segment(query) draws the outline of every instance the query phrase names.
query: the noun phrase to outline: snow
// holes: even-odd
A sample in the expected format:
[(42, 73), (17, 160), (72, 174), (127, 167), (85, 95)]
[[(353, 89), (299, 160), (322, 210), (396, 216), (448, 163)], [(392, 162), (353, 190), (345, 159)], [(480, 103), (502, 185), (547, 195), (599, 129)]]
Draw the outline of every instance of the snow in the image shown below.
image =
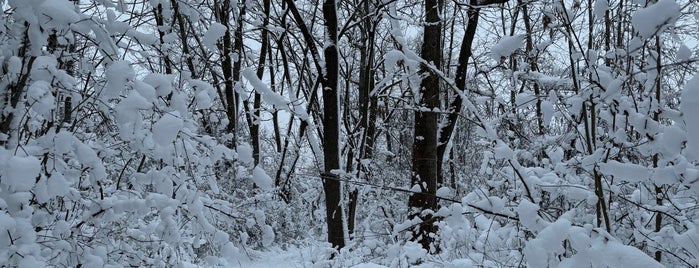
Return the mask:
[(141, 45), (149, 46), (157, 44), (159, 42), (158, 38), (155, 34), (149, 33), (144, 33), (140, 31), (130, 29), (125, 33), (135, 39), (135, 41), (139, 43)]
[(249, 144), (245, 143), (237, 145), (238, 162), (239, 161), (246, 165), (251, 165), (254, 161), (253, 156), (253, 152), (252, 148)]
[(277, 93), (272, 91), (268, 86), (259, 79), (253, 70), (249, 68), (245, 68), (241, 73), (250, 83), (253, 87), (256, 92), (262, 96), (263, 101), (271, 105), (278, 109), (283, 109), (292, 112), (288, 107), (289, 102), (281, 95)]
[(505, 208), (505, 201), (498, 197), (492, 196), (491, 196), (486, 199), (480, 201), (475, 204), (478, 207), (490, 211), (498, 213), (503, 212)]
[(55, 99), (51, 93), (52, 86), (46, 81), (39, 80), (31, 84), (27, 92), (28, 99), (32, 104), (31, 108), (36, 112), (44, 116), (49, 117), (51, 112), (55, 106)]
[(682, 61), (686, 61), (690, 59), (693, 53), (685, 44), (681, 44), (676, 53), (677, 60)]
[(213, 105), (213, 101), (217, 96), (214, 89), (212, 85), (204, 81), (196, 79), (192, 79), (187, 82), (195, 89), (196, 109), (208, 109)]
[[(669, 29), (678, 17), (678, 6), (690, 0), (631, 0), (627, 16), (635, 31), (612, 51), (585, 50), (565, 29), (604, 29), (603, 12), (619, 7), (611, 0), (596, 0), (576, 7), (558, 0), (552, 7), (534, 2), (532, 17), (551, 18), (551, 31), (537, 47), (542, 72), (513, 71), (507, 57), (520, 62), (525, 36), (488, 35), (493, 19), (478, 27), (479, 44), (496, 44), (489, 48), (475, 47), (472, 57), (477, 63), (490, 56), (499, 62), (497, 68), (471, 70), (468, 88), (493, 92), (477, 97), (478, 106), (466, 100), (465, 125), (458, 130), (456, 185), (439, 188), (435, 238), (443, 251), (433, 255), (410, 237), (414, 227), (430, 223), (407, 217), (410, 174), (410, 125), (413, 111), (428, 111), (414, 106), (426, 69), (441, 77), (442, 85), (453, 85), (449, 66), (437, 71), (414, 51), (420, 44), (422, 20), (398, 9), (402, 3), (389, 1), (369, 19), (376, 24), (375, 74), (379, 113), (375, 156), (355, 161), (363, 169), (351, 171), (346, 166), (332, 171), (364, 185), (343, 184), (342, 200), (354, 186), (360, 193), (354, 234), (338, 252), (325, 243), (327, 236), (322, 178), (322, 113), (310, 114), (308, 88), (321, 70), (286, 68), (275, 56), (286, 56), (293, 64), (309, 55), (298, 49), (283, 50), (273, 41), (265, 77), (257, 77), (254, 67), (243, 69), (234, 89), (244, 98), (258, 92), (263, 101), (260, 163), (256, 165), (245, 124), (239, 125), (237, 140), (231, 141), (215, 80), (221, 81), (220, 53), (216, 45), (236, 21), (210, 22), (213, 6), (180, 3), (178, 11), (186, 27), (183, 41), (171, 1), (158, 0), (139, 2), (96, 0), (90, 5), (77, 5), (70, 0), (0, 0), (4, 4), (0, 40), (0, 88), (21, 85), (18, 104), (0, 106), (6, 130), (0, 139), (0, 267), (76, 266), (115, 267), (129, 266), (188, 267), (514, 267), (661, 267), (651, 259), (654, 249), (663, 248), (663, 265), (696, 267), (699, 253), (699, 223), (696, 219), (699, 172), (699, 77), (692, 78), (682, 89), (675, 86), (696, 73), (691, 67), (696, 40), (684, 29), (694, 18), (683, 18), (682, 27), (660, 40), (672, 67), (660, 72), (628, 61), (655, 58), (647, 39)], [(339, 79), (349, 83), (349, 95), (343, 104), (342, 163), (363, 137), (354, 132), (357, 102), (353, 72), (361, 47), (342, 41), (336, 48), (349, 57)], [(596, 217), (595, 170), (603, 175), (603, 192), (615, 233), (607, 234)], [(259, 40), (246, 37), (244, 45), (254, 53), (231, 55), (251, 66), (258, 58)], [(282, 25), (273, 18), (266, 27), (277, 41), (303, 21)], [(243, 20), (248, 37), (258, 34), (264, 18), (255, 13)], [(660, 102), (646, 97), (658, 74), (667, 83)], [(520, 78), (538, 83), (544, 94), (532, 95), (531, 88), (512, 88)], [(540, 100), (546, 134), (537, 133), (534, 104)], [(280, 137), (272, 136), (270, 114), (280, 110)], [(166, 24), (154, 29), (153, 8), (161, 5)], [(651, 230), (656, 211), (667, 213), (660, 232)], [(66, 96), (72, 98), (71, 122), (63, 122)], [(663, 203), (657, 206), (654, 185), (664, 185)], [(165, 54), (173, 62), (172, 74), (162, 74)], [(318, 43), (322, 42), (322, 25), (310, 26)], [(300, 14), (313, 14), (313, 5), (298, 5)], [(180, 45), (197, 43), (189, 55), (184, 55)], [(282, 174), (283, 188), (275, 189), (276, 173)], [(490, 14), (511, 22), (511, 13)], [(512, 89), (518, 90), (513, 104), (506, 95)], [(299, 122), (308, 123), (307, 132), (299, 134)], [(560, 45), (572, 40), (573, 48), (560, 50)], [(199, 70), (186, 70), (189, 58)], [(593, 11), (595, 26), (584, 15)], [(302, 36), (289, 36), (292, 47)], [(289, 148), (275, 148), (276, 138)], [(157, 30), (166, 34), (161, 47)], [(600, 55), (615, 63), (606, 67)], [(428, 184), (420, 184), (410, 190), (418, 192)]]
[(542, 119), (543, 119), (544, 126), (548, 126), (550, 123), (552, 119), (555, 112), (555, 108), (551, 102), (547, 101), (542, 101), (541, 104)]
[(75, 12), (74, 8), (74, 4), (66, 0), (47, 0), (42, 3), (39, 9), (40, 12), (45, 16), (46, 24), (56, 27), (57, 26), (64, 26), (73, 23), (79, 20), (80, 16)]
[(594, 3), (594, 14), (595, 20), (600, 20), (604, 19), (604, 15), (606, 11), (610, 9), (609, 2), (606, 0), (596, 0)]
[(539, 206), (529, 201), (530, 200), (523, 199), (520, 203), (516, 208), (517, 214), (522, 224), (527, 228), (531, 230), (539, 231), (544, 227), (540, 221), (538, 214)]
[(631, 22), (633, 27), (643, 38), (649, 38), (661, 31), (665, 27), (669, 25), (673, 25), (679, 16), (680, 10), (680, 6), (673, 0), (659, 0), (658, 2), (638, 10), (633, 14)]
[(9, 190), (16, 192), (23, 192), (31, 190), (34, 186), (36, 182), (36, 178), (39, 174), (41, 164), (39, 160), (32, 156), (27, 157), (11, 156), (9, 159), (5, 158), (0, 163), (0, 182), (8, 187)]
[(174, 90), (173, 83), (175, 76), (167, 74), (148, 74), (142, 81), (152, 86), (155, 90), (157, 96), (165, 96), (169, 94)]
[(127, 83), (132, 82), (135, 78), (135, 73), (131, 67), (129, 62), (125, 61), (115, 61), (110, 64), (107, 68), (105, 74), (107, 81), (106, 87), (102, 94), (104, 98), (109, 99), (116, 98), (124, 90)]
[(148, 109), (152, 107), (152, 104), (135, 91), (133, 91), (115, 107), (116, 117), (121, 137), (126, 140), (130, 140), (133, 135), (141, 131), (142, 118), (139, 112), (142, 109)]
[(60, 172), (55, 172), (48, 178), (47, 185), (47, 193), (50, 199), (59, 196), (64, 196), (68, 194), (70, 190), (69, 183), (65, 178)]
[(688, 230), (681, 234), (676, 234), (673, 238), (677, 243), (679, 245), (683, 248), (689, 252), (694, 256), (699, 256), (699, 233), (697, 229), (698, 225), (697, 223), (690, 225)]
[(523, 46), (525, 38), (525, 35), (516, 35), (512, 36), (507, 36), (500, 39), (497, 44), (494, 45), (491, 49), (491, 57), (497, 61), (500, 61), (502, 57), (508, 57), (514, 53), (515, 51)]
[(451, 188), (444, 186), (437, 189), (436, 194), (439, 197), (445, 198), (449, 198), (452, 197), (452, 192)]
[(274, 187), (274, 183), (272, 178), (268, 175), (266, 173), (260, 166), (258, 166), (253, 169), (252, 179), (255, 184), (259, 187), (265, 190), (269, 190), (273, 188)]
[(683, 146), (687, 139), (683, 130), (679, 126), (673, 125), (675, 126), (664, 127), (661, 135), (660, 135), (658, 147), (663, 156), (673, 158), (680, 154)]
[(20, 74), (22, 67), (22, 62), (20, 58), (15, 56), (11, 56), (8, 60), (7, 65), (7, 74), (11, 77)]
[(183, 128), (184, 124), (183, 120), (176, 113), (174, 114), (167, 113), (162, 116), (153, 126), (153, 133), (154, 139), (159, 145), (163, 146), (167, 146), (172, 144), (175, 140), (180, 130)]
[(634, 247), (624, 245), (616, 241), (603, 241), (606, 239), (596, 239), (593, 243), (590, 249), (591, 252), (590, 256), (596, 256), (592, 262), (597, 262), (607, 267), (628, 268), (636, 268), (640, 267), (651, 268), (663, 268), (664, 266), (653, 259), (642, 251)]
[(205, 33), (202, 39), (202, 43), (209, 49), (213, 51), (219, 50), (216, 45), (218, 39), (224, 36), (225, 32), (227, 31), (227, 27), (217, 22), (213, 22)]
[(650, 178), (652, 174), (652, 170), (647, 167), (635, 164), (629, 163), (622, 163), (615, 160), (611, 160), (610, 162), (604, 163), (599, 164), (599, 168), (602, 173), (607, 175), (611, 175), (618, 179), (625, 181), (632, 182), (638, 182), (646, 180)]
[(687, 158), (690, 160), (699, 160), (699, 115), (699, 90), (699, 75), (696, 75), (687, 82), (681, 94), (681, 98), (680, 109), (682, 113), (682, 118), (686, 124), (687, 136)]

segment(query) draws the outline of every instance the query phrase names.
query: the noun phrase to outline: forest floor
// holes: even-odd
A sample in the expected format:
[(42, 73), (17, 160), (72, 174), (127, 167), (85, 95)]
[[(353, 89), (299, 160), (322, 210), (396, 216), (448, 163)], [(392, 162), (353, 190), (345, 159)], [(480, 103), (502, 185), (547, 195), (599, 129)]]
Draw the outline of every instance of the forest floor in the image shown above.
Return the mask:
[(286, 249), (275, 248), (265, 251), (253, 251), (249, 253), (249, 260), (241, 260), (237, 266), (232, 267), (255, 268), (260, 268), (287, 267), (291, 268), (320, 267), (337, 267), (368, 268), (383, 268), (384, 266), (359, 260), (350, 260), (346, 259), (330, 261), (328, 257), (330, 253), (329, 249), (323, 245), (311, 245), (303, 247), (290, 247)]

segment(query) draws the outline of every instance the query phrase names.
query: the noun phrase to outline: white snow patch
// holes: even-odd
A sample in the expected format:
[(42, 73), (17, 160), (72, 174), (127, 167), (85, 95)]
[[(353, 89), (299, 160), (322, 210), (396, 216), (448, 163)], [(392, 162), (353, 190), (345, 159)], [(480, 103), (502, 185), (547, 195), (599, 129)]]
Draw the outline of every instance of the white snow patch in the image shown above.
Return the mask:
[(273, 188), (274, 184), (272, 178), (268, 175), (266, 173), (260, 166), (256, 166), (253, 170), (252, 175), (252, 179), (255, 184), (261, 188), (265, 190), (269, 190)]
[(441, 186), (438, 190), (437, 188), (436, 194), (438, 197), (447, 198), (451, 197), (452, 193), (451, 189), (449, 187), (445, 187), (446, 186), (442, 187)]
[(51, 85), (45, 81), (40, 80), (36, 81), (29, 86), (27, 93), (28, 100), (32, 103), (31, 108), (36, 112), (44, 116), (50, 116), (50, 112), (54, 109), (55, 105), (55, 99), (51, 91)]
[(108, 99), (115, 98), (117, 97), (129, 82), (133, 81), (135, 77), (135, 73), (131, 67), (129, 62), (125, 61), (115, 61), (108, 66), (105, 73), (107, 80), (105, 91), (102, 92), (102, 96)]
[(654, 4), (638, 10), (633, 14), (631, 22), (635, 30), (644, 38), (649, 38), (651, 37), (668, 25), (673, 25), (679, 16), (680, 14), (680, 6), (673, 0), (661, 0)]
[(58, 28), (62, 28), (66, 26), (79, 20), (80, 16), (75, 12), (74, 8), (74, 4), (66, 0), (52, 0), (48, 1), (44, 1), (39, 8), (39, 10), (45, 17), (39, 19), (45, 20), (44, 26), (52, 26)]
[(690, 160), (699, 160), (699, 115), (699, 90), (699, 74), (690, 79), (681, 94), (681, 100), (680, 109), (682, 113), (682, 117), (686, 125), (687, 135), (687, 158)]
[(517, 49), (522, 48), (525, 37), (524, 35), (516, 35), (504, 37), (495, 45), (491, 48), (491, 57), (499, 62), (502, 57), (508, 57), (514, 53)]
[(549, 125), (552, 119), (555, 112), (555, 109), (552, 103), (548, 101), (543, 101), (541, 104), (541, 109), (543, 122), (544, 126), (545, 126)]
[(34, 157), (23, 157), (13, 156), (4, 161), (0, 166), (2, 168), (0, 172), (0, 182), (10, 188), (10, 190), (18, 192), (31, 190), (35, 183), (41, 167), (41, 162)]
[(184, 124), (183, 120), (177, 116), (168, 113), (163, 115), (153, 126), (153, 138), (159, 145), (164, 146), (170, 145), (173, 141), (174, 142), (180, 130), (183, 128)]
[(242, 162), (243, 164), (250, 165), (254, 162), (253, 155), (253, 151), (251, 146), (245, 143), (241, 144), (240, 143), (237, 147), (238, 160)]
[(211, 50), (217, 50), (216, 43), (225, 33), (227, 31), (227, 27), (219, 23), (215, 22), (213, 22), (205, 33), (202, 39), (202, 43), (208, 48)]
[(599, 20), (604, 19), (604, 15), (606, 11), (610, 9), (609, 2), (606, 0), (596, 0), (594, 4), (594, 16), (596, 21)]
[(681, 44), (676, 53), (677, 60), (682, 61), (686, 61), (690, 59), (693, 53), (685, 44)]
[(169, 74), (161, 74), (153, 73), (148, 75), (142, 80), (146, 83), (150, 85), (155, 89), (157, 96), (165, 96), (169, 94), (173, 91), (173, 82), (176, 76)]

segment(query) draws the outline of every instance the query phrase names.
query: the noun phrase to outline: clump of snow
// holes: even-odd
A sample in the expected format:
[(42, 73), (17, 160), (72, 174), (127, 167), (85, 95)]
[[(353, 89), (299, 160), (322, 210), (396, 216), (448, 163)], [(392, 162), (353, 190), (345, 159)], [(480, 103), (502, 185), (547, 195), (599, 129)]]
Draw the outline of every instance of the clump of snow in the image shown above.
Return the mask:
[(498, 41), (498, 43), (491, 48), (491, 57), (497, 61), (500, 61), (502, 57), (508, 57), (514, 53), (515, 51), (523, 46), (525, 37), (524, 35), (516, 35), (504, 37)]
[(251, 146), (245, 143), (244, 143), (237, 146), (238, 161), (239, 161), (246, 165), (250, 165), (254, 162), (253, 155), (253, 151)]
[(70, 190), (69, 182), (65, 178), (60, 172), (55, 172), (48, 178), (47, 185), (47, 193), (50, 199), (59, 196), (64, 196), (68, 194)]
[(176, 138), (180, 130), (183, 128), (184, 124), (183, 120), (176, 114), (174, 115), (168, 113), (163, 115), (153, 126), (153, 133), (154, 139), (158, 144), (162, 146), (166, 146), (172, 144)]
[(227, 27), (219, 23), (215, 22), (213, 22), (205, 33), (202, 39), (202, 43), (208, 48), (211, 50), (217, 50), (216, 43), (225, 33), (227, 31)]
[(541, 108), (544, 126), (545, 126), (549, 125), (552, 119), (555, 112), (555, 108), (551, 102), (547, 101), (543, 101), (541, 104)]
[(499, 197), (491, 196), (486, 199), (480, 201), (474, 204), (480, 208), (490, 211), (498, 213), (504, 211), (505, 207), (505, 201)]
[(679, 16), (680, 14), (680, 6), (673, 0), (661, 0), (656, 3), (640, 9), (633, 14), (631, 22), (635, 30), (644, 38), (649, 38), (658, 32), (659, 32), (665, 27), (669, 25), (673, 25)]
[(593, 264), (596, 262), (603, 265), (592, 265), (596, 267), (602, 267), (635, 268), (639, 267), (654, 268), (662, 268), (664, 266), (653, 259), (642, 251), (634, 247), (622, 244), (617, 241), (613, 240), (606, 241), (606, 238), (597, 238), (592, 244), (590, 250), (590, 256), (596, 256), (598, 257), (593, 259)]
[(252, 179), (256, 185), (265, 190), (273, 189), (274, 183), (272, 179), (269, 175), (266, 174), (266, 173), (260, 166), (256, 166), (253, 170), (252, 177)]
[(39, 80), (40, 81), (36, 81), (30, 85), (27, 91), (27, 95), (28, 99), (32, 105), (31, 108), (36, 112), (47, 117), (50, 116), (50, 112), (54, 109), (55, 105), (55, 99), (51, 91), (51, 86), (48, 82)]
[(44, 1), (39, 8), (39, 11), (43, 16), (38, 17), (42, 20), (42, 25), (46, 26), (50, 26), (52, 28), (66, 28), (68, 24), (73, 23), (79, 20), (80, 16), (75, 12), (74, 8), (74, 4), (66, 0), (52, 0), (48, 1)]
[(13, 56), (12, 56), (7, 59), (7, 69), (6, 74), (11, 77), (20, 74), (22, 67), (22, 61), (19, 57)]
[(523, 199), (520, 203), (516, 209), (519, 218), (522, 224), (527, 228), (531, 230), (537, 231), (542, 230), (544, 226), (540, 219), (538, 215), (539, 206), (529, 201), (530, 200)]
[(688, 81), (681, 95), (680, 109), (682, 113), (682, 117), (686, 125), (687, 135), (687, 158), (690, 160), (699, 160), (699, 117), (697, 116), (699, 113), (699, 75), (697, 75)]
[(132, 91), (128, 96), (119, 103), (115, 109), (117, 122), (119, 125), (120, 137), (125, 140), (130, 140), (134, 134), (141, 131), (142, 118), (139, 112), (142, 109), (148, 109), (152, 107), (152, 103), (148, 101), (135, 91)]
[(44, 56), (40, 56), (35, 59), (34, 63), (31, 67), (31, 78), (35, 80), (41, 80), (49, 82), (53, 81), (55, 78), (54, 74), (56, 70), (57, 62), (55, 57)]
[(638, 182), (643, 181), (649, 178), (652, 174), (652, 170), (647, 167), (631, 163), (625, 163), (619, 162), (615, 160), (611, 160), (606, 163), (599, 164), (599, 170), (604, 174), (613, 176), (617, 179), (630, 182)]
[(36, 182), (36, 178), (39, 174), (41, 166), (40, 161), (34, 157), (26, 157), (12, 156), (8, 159), (4, 159), (0, 165), (0, 183), (5, 184), (11, 191), (20, 192), (30, 191)]
[(595, 20), (600, 20), (604, 18), (604, 15), (606, 11), (610, 9), (609, 2), (606, 0), (596, 0), (594, 4), (594, 14)]
[(677, 60), (682, 61), (686, 61), (690, 59), (693, 53), (685, 44), (681, 44), (676, 53)]
[(174, 90), (173, 86), (173, 82), (175, 78), (175, 75), (165, 74), (149, 74), (142, 80), (146, 83), (150, 85), (155, 89), (157, 96), (165, 96), (169, 94)]
[(659, 143), (659, 150), (664, 156), (668, 157), (673, 158), (679, 155), (686, 140), (685, 132), (677, 126), (673, 126), (663, 127), (663, 132), (660, 136)]
[(139, 94), (140, 95), (147, 100), (147, 101), (152, 102), (156, 101), (156, 91), (154, 87), (142, 81), (134, 81), (134, 90), (136, 90)]
[(130, 30), (127, 30), (126, 34), (131, 37), (137, 42), (142, 45), (153, 45), (157, 43), (158, 43), (158, 39), (155, 34), (150, 34), (141, 32), (133, 29), (128, 29)]
[(131, 67), (129, 62), (125, 61), (115, 61), (108, 66), (106, 70), (105, 75), (107, 79), (107, 83), (105, 89), (106, 90), (102, 92), (102, 96), (107, 99), (115, 98), (124, 90), (127, 83), (134, 81), (135, 77), (135, 73)]
[(436, 195), (439, 197), (446, 198), (451, 197), (452, 193), (451, 189), (448, 187), (443, 186), (438, 189), (437, 188)]
[(194, 79), (187, 81), (195, 90), (196, 109), (206, 109), (210, 108), (213, 104), (213, 99), (217, 97), (214, 89), (212, 85), (206, 82), (200, 80)]
[(688, 230), (682, 234), (678, 234), (674, 235), (673, 239), (683, 248), (689, 252), (694, 256), (699, 256), (699, 233), (696, 228), (699, 227), (699, 222), (695, 222), (695, 224), (690, 224)]
[(242, 71), (242, 75), (250, 82), (256, 92), (261, 95), (263, 100), (267, 103), (272, 105), (278, 109), (282, 109), (292, 111), (288, 109), (288, 101), (281, 95), (273, 91), (256, 76), (252, 69), (247, 68)]

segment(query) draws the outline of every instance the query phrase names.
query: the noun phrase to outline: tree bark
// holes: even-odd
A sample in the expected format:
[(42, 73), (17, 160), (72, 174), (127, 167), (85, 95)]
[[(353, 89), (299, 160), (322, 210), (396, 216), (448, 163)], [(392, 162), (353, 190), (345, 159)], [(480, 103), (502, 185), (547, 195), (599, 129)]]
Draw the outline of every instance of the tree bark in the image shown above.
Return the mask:
[(328, 38), (324, 51), (325, 61), (325, 70), (320, 70), (323, 75), (322, 81), (323, 91), (323, 133), (324, 164), (323, 185), (325, 193), (328, 235), (328, 240), (334, 248), (340, 249), (345, 246), (343, 223), (343, 211), (340, 205), (341, 199), (341, 183), (337, 174), (331, 172), (340, 168), (339, 163), (339, 135), (338, 106), (338, 71), (337, 28), (337, 14), (335, 0), (325, 0), (323, 6), (323, 14), (325, 22), (326, 34)]
[[(437, 228), (433, 223), (434, 219), (431, 211), (435, 211), (438, 207), (436, 192), (439, 168), (437, 154), (439, 113), (433, 109), (439, 109), (440, 99), (439, 76), (430, 70), (430, 67), (423, 65), (420, 71), (428, 75), (422, 80), (420, 87), (421, 98), (419, 102), (421, 107), (416, 110), (414, 117), (414, 138), (412, 160), (412, 168), (413, 174), (410, 184), (419, 186), (419, 191), (412, 194), (409, 198), (408, 205), (410, 209), (409, 214), (410, 219), (420, 218), (423, 222), (413, 231), (412, 240), (419, 242), (428, 252), (434, 252), (438, 249), (433, 246), (434, 238)], [(441, 37), (442, 33), (442, 23), (439, 16), (439, 0), (425, 0), (425, 11), (426, 15), (421, 52), (422, 58), (429, 64), (433, 64), (436, 69), (441, 69), (442, 47)]]

